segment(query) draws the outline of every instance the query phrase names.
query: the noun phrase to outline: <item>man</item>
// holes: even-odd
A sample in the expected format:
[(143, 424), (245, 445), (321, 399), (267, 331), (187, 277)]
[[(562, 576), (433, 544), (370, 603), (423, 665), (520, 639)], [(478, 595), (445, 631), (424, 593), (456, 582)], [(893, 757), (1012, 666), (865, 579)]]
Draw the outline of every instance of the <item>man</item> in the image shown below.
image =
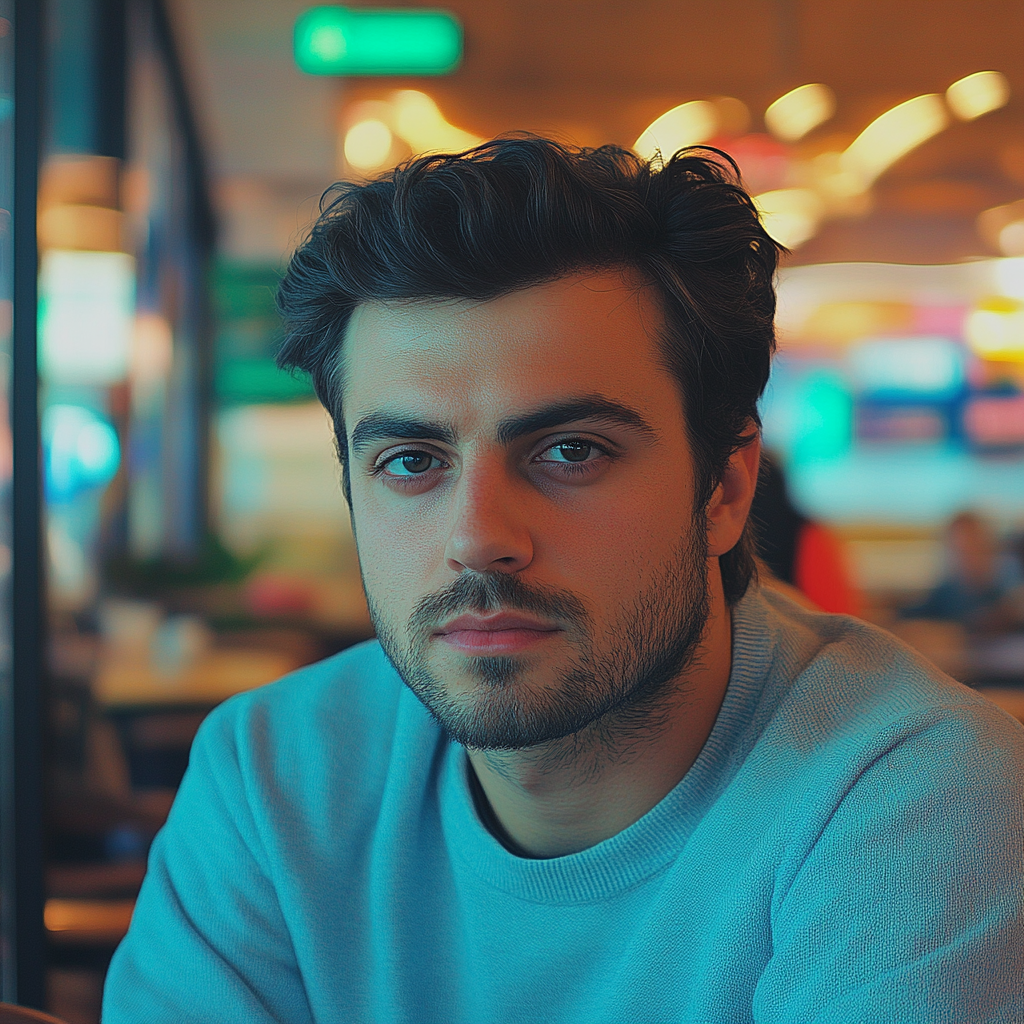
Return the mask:
[(204, 724), (169, 822), (155, 843), (131, 930), (109, 971), (105, 1021), (475, 1024), (526, 1022), (687, 1024), (1019, 1021), (1024, 1019), (1024, 730), (980, 696), (941, 675), (885, 633), (852, 619), (813, 613), (756, 586), (745, 524), (760, 461), (756, 404), (769, 374), (777, 249), (717, 154), (685, 152), (660, 167), (620, 150), (577, 151), (529, 136), (490, 143), (461, 157), (426, 157), (366, 185), (344, 184), (292, 261), (279, 298), (288, 329), (281, 363), (307, 369), (333, 418), (364, 581), (379, 639), (223, 704)]

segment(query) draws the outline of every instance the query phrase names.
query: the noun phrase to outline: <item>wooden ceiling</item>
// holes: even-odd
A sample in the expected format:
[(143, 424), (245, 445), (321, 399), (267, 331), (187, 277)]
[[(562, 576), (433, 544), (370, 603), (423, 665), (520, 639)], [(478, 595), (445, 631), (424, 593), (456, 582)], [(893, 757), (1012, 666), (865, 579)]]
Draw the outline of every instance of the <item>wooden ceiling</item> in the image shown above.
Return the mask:
[(169, 0), (177, 18), (213, 168), (226, 250), (244, 258), (286, 253), (315, 207), (315, 198), (334, 177), (337, 130), (348, 103), (402, 86), (428, 90), (453, 123), (484, 137), (515, 129), (535, 130), (587, 145), (614, 142), (629, 146), (654, 118), (677, 103), (717, 95), (735, 95), (751, 108), (753, 131), (762, 131), (761, 116), (769, 102), (796, 85), (819, 80), (837, 93), (837, 115), (805, 140), (809, 150), (841, 147), (882, 111), (917, 94), (940, 91), (962, 76), (982, 69), (1003, 71), (1013, 88), (1008, 106), (970, 123), (953, 125), (887, 170), (875, 189), (875, 211), (864, 218), (831, 221), (795, 254), (798, 262), (851, 259), (939, 262), (995, 254), (974, 228), (981, 210), (1024, 198), (1024, 5), (1018, 0), (339, 0), (356, 6), (416, 5), (451, 8), (465, 26), (466, 46), (464, 65), (449, 78), (337, 81), (302, 75), (292, 61), (292, 26), (304, 9), (331, 0)]
[(629, 146), (647, 124), (669, 107), (690, 99), (729, 94), (746, 102), (753, 116), (751, 131), (763, 131), (761, 115), (769, 102), (795, 86), (816, 80), (832, 87), (839, 105), (834, 119), (807, 138), (807, 147), (827, 148), (849, 140), (873, 118), (895, 104), (920, 93), (941, 92), (955, 80), (978, 70), (999, 70), (1009, 78), (1012, 91), (1009, 105), (974, 122), (955, 125), (898, 162), (877, 185), (874, 212), (858, 220), (833, 221), (797, 253), (798, 263), (830, 259), (890, 259), (905, 262), (943, 262), (993, 253), (973, 227), (982, 209), (1024, 197), (1024, 5), (1017, 0), (696, 0), (452, 0), (443, 4), (461, 18), (467, 35), (464, 64), (453, 76), (435, 80), (365, 80), (339, 85), (339, 105), (398, 87), (427, 88), (452, 122), (484, 137), (515, 129), (533, 130), (588, 145), (613, 142)]

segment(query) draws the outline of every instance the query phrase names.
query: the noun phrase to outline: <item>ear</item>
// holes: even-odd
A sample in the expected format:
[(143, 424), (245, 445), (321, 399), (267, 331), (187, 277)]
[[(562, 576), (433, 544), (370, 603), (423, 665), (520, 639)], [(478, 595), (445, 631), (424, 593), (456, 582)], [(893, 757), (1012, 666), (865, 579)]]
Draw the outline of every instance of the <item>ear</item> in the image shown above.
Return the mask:
[(708, 552), (710, 556), (719, 556), (731, 550), (739, 540), (745, 526), (757, 483), (760, 464), (761, 440), (756, 428), (751, 424), (750, 440), (730, 457), (722, 477), (709, 502), (707, 511), (708, 531)]

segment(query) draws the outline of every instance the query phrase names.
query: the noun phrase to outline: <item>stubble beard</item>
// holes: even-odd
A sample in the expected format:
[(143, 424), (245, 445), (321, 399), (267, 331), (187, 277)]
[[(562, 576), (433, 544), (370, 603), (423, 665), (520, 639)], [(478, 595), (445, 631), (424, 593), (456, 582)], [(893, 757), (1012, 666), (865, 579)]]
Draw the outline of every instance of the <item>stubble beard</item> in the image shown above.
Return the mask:
[[(545, 746), (551, 761), (578, 760), (588, 751), (626, 757), (636, 741), (662, 728), (685, 693), (679, 678), (697, 660), (710, 609), (707, 573), (707, 523), (703, 513), (694, 516), (691, 530), (621, 616), (604, 630), (604, 646), (596, 642), (592, 620), (580, 598), (570, 592), (522, 581), (516, 573), (463, 571), (446, 589), (420, 600), (410, 618), (407, 642), (403, 644), (388, 617), (367, 589), (368, 606), (381, 646), (403, 680), (450, 738), (468, 748), (486, 751), (515, 751)], [(465, 673), (476, 681), (471, 688), (456, 692), (428, 666), (431, 636), (442, 623), (467, 612), (494, 612), (500, 610), (525, 611), (567, 626), (564, 636), (576, 654), (548, 686), (532, 686), (528, 675), (536, 656), (467, 657)]]

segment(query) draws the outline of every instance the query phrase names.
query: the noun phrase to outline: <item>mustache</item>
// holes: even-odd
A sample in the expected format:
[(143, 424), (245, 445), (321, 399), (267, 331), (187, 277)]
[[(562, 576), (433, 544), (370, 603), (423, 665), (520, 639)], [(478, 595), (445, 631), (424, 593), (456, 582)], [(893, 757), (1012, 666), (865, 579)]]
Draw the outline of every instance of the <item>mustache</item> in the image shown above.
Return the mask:
[(588, 633), (589, 616), (582, 601), (570, 592), (539, 584), (526, 584), (517, 574), (464, 572), (445, 588), (420, 600), (410, 617), (409, 624), (412, 635), (424, 640), (444, 621), (469, 612), (483, 613), (510, 610), (532, 613), (540, 617), (572, 624)]

